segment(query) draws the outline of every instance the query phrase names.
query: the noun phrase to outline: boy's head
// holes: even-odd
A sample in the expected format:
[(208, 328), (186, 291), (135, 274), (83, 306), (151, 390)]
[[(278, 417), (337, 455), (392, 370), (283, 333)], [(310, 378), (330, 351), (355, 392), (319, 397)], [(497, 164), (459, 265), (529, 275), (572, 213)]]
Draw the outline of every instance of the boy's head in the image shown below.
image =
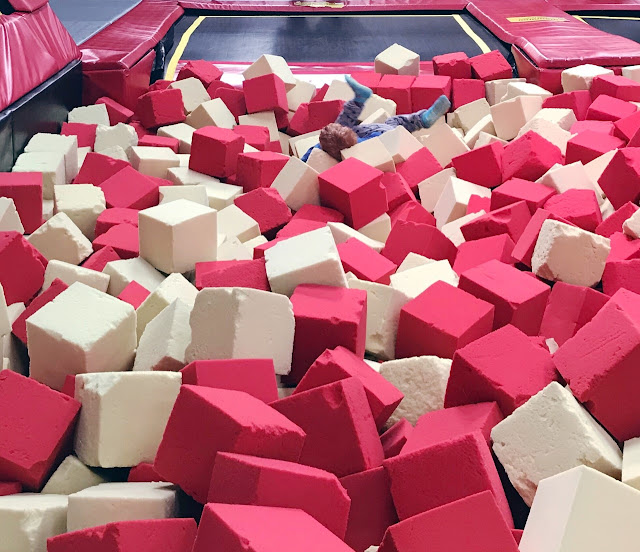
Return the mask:
[(324, 151), (336, 160), (341, 161), (341, 151), (357, 144), (358, 140), (356, 133), (351, 129), (336, 123), (332, 123), (323, 128), (319, 137), (320, 146)]

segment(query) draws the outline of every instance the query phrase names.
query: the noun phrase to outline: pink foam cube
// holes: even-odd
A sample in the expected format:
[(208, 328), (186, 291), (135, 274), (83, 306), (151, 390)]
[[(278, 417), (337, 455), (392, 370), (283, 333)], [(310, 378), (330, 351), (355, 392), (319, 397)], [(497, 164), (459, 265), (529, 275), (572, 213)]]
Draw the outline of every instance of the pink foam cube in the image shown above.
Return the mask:
[(402, 418), (382, 434), (380, 437), (383, 448), (385, 459), (397, 456), (402, 450), (413, 430), (413, 425), (404, 418)]
[(579, 227), (590, 232), (595, 232), (596, 227), (602, 223), (602, 216), (596, 195), (593, 190), (577, 189), (571, 189), (551, 197), (544, 205), (544, 209), (557, 216), (565, 219)]
[(627, 202), (620, 207), (596, 227), (595, 233), (605, 237), (609, 237), (617, 232), (622, 232), (622, 224), (638, 210), (638, 206), (637, 206), (631, 202)]
[(288, 112), (288, 106), (285, 85), (281, 78), (272, 73), (270, 73), (243, 81), (243, 90), (248, 113), (255, 113), (265, 111), (284, 112)]
[(241, 504), (299, 509), (307, 513), (341, 539), (345, 537), (351, 500), (335, 475), (319, 469), (291, 462), (229, 453), (219, 453), (214, 464), (207, 502), (231, 504)]
[(580, 90), (571, 92), (560, 94), (546, 98), (543, 102), (543, 108), (568, 108), (573, 110), (577, 120), (580, 121), (586, 119), (587, 111), (592, 101), (591, 96), (588, 90)]
[(342, 346), (353, 352), (360, 358), (364, 357), (366, 334), (367, 295), (364, 290), (348, 289), (328, 286), (303, 284), (296, 287), (291, 297), (296, 327), (294, 341), (291, 373), (283, 378), (288, 383), (297, 384), (309, 368), (326, 349)]
[(196, 264), (195, 285), (200, 290), (207, 287), (244, 287), (257, 289), (265, 291), (270, 291), (264, 259), (256, 259), (254, 260), (200, 262)]
[(466, 241), (471, 241), (502, 234), (508, 234), (511, 239), (515, 242), (519, 239), (530, 220), (531, 216), (530, 210), (525, 201), (520, 201), (489, 212), (462, 225), (460, 229)]
[(506, 146), (502, 157), (503, 181), (513, 178), (535, 181), (557, 163), (563, 164), (563, 157), (559, 148), (533, 131), (529, 131)]
[(390, 284), (390, 276), (397, 270), (397, 265), (372, 249), (356, 238), (351, 238), (345, 242), (337, 245), (338, 252), (345, 272), (352, 272), (358, 279), (385, 284)]
[(133, 306), (136, 310), (145, 300), (150, 295), (150, 291), (145, 288), (134, 280), (127, 284), (117, 298)]
[(586, 130), (574, 136), (567, 142), (566, 159), (567, 164), (573, 163), (579, 161), (585, 164), (591, 161), (609, 151), (623, 147), (625, 142), (614, 136), (607, 135), (591, 130)]
[(446, 75), (420, 75), (415, 79), (411, 85), (411, 98), (412, 104), (411, 108), (412, 112), (416, 112), (422, 109), (427, 109), (442, 95), (450, 98), (452, 82), (451, 77)]
[(218, 360), (201, 360), (193, 361), (181, 370), (183, 383), (184, 384), (236, 391), (242, 391), (266, 403), (272, 402), (278, 399), (277, 385), (275, 375), (273, 359), (220, 359)]
[(434, 73), (437, 75), (444, 75), (449, 76), (454, 79), (471, 79), (471, 65), (470, 60), (465, 52), (455, 52), (441, 55), (433, 56)]
[(587, 111), (587, 119), (609, 121), (616, 121), (622, 118), (630, 116), (637, 111), (637, 107), (633, 104), (604, 94), (601, 94), (594, 100)]
[(208, 88), (214, 81), (218, 81), (222, 76), (223, 72), (211, 62), (203, 60), (194, 60), (192, 61), (188, 61), (180, 70), (176, 79), (177, 80), (181, 80), (189, 78), (196, 78), (202, 82), (204, 86)]
[(338, 211), (334, 209), (309, 204), (305, 204), (292, 216), (292, 221), (304, 220), (311, 221), (321, 222), (325, 224), (329, 222), (337, 222), (341, 223), (344, 222), (344, 215)]
[[(512, 325), (507, 325), (481, 338), (458, 350), (454, 355), (445, 398), (445, 407), (449, 407), (495, 401), (504, 415), (508, 415), (549, 384), (559, 379), (550, 352), (532, 343), (529, 337)], [(521, 368), (514, 369), (515, 365)]]
[(493, 326), (494, 306), (485, 301), (481, 300), (466, 292), (443, 282), (436, 282), (420, 295), (406, 304), (400, 313), (396, 344), (396, 357), (401, 358), (426, 355), (434, 355), (443, 358), (452, 358), (456, 350), (490, 332)]
[(113, 126), (119, 123), (127, 123), (134, 117), (134, 112), (126, 107), (108, 97), (103, 97), (96, 100), (95, 104), (104, 104), (107, 109), (110, 123)]
[(531, 267), (531, 261), (533, 253), (543, 222), (548, 218), (569, 224), (569, 222), (564, 220), (541, 208), (534, 213), (519, 239), (516, 243), (511, 255), (515, 261), (523, 264), (528, 267)]
[(121, 259), (129, 259), (139, 256), (139, 243), (138, 228), (129, 224), (120, 224), (112, 227), (106, 232), (97, 237), (93, 242), (93, 248), (95, 252), (105, 247), (112, 247)]
[(158, 473), (155, 470), (152, 463), (144, 462), (131, 468), (126, 482), (160, 482), (162, 479)]
[(493, 324), (494, 331), (510, 323), (528, 335), (534, 336), (538, 334), (539, 328), (550, 291), (549, 286), (537, 279), (533, 278), (511, 266), (496, 260), (491, 260), (484, 264), (468, 270), (461, 274), (459, 288), (495, 306), (495, 314)]
[(458, 248), (458, 252), (453, 268), (455, 272), (459, 275), (467, 270), (478, 266), (490, 260), (495, 259), (507, 264), (513, 265), (515, 262), (511, 254), (514, 248), (514, 241), (510, 238), (508, 234), (501, 234), (462, 243)]
[(489, 188), (499, 186), (502, 182), (502, 156), (504, 148), (500, 142), (493, 142), (485, 146), (479, 147), (457, 156), (452, 159), (452, 164), (456, 171), (456, 176), (464, 180)]
[(392, 100), (397, 104), (397, 114), (407, 114), (412, 113), (412, 100), (411, 98), (412, 86), (417, 77), (409, 75), (396, 75), (386, 74), (383, 75), (377, 88), (377, 94), (384, 98)]
[(284, 415), (304, 430), (306, 437), (300, 459), (300, 463), (328, 471), (340, 477), (367, 470), (380, 466), (384, 458), (383, 450), (363, 385), (358, 378), (347, 378), (282, 399), (271, 404), (273, 408)]
[(93, 148), (95, 144), (95, 139), (97, 127), (97, 124), (71, 123), (63, 122), (62, 124), (61, 135), (68, 136), (77, 136), (78, 147), (88, 147)]
[(315, 388), (352, 377), (358, 378), (363, 384), (374, 419), (378, 428), (382, 428), (403, 398), (403, 394), (366, 363), (363, 359), (342, 346), (325, 350), (312, 365), (301, 380), (295, 390), (293, 395)]
[(597, 75), (593, 80), (589, 90), (593, 99), (595, 99), (604, 94), (621, 100), (630, 101), (640, 101), (640, 84), (624, 76), (612, 74)]
[(448, 260), (450, 264), (454, 263), (457, 252), (456, 246), (443, 234), (434, 225), (407, 221), (397, 221), (393, 226), (383, 249), (382, 254), (397, 265), (401, 264), (409, 252), (413, 252), (435, 260)]
[(129, 166), (124, 168), (100, 184), (99, 186), (105, 194), (106, 203), (108, 208), (123, 208), (141, 210), (158, 205), (159, 201), (159, 187), (157, 183)]
[(490, 209), (495, 210), (520, 201), (525, 201), (532, 215), (540, 208), (544, 205), (546, 201), (557, 193), (554, 189), (535, 182), (514, 178), (505, 182), (493, 190), (490, 199)]
[(195, 131), (193, 135), (189, 164), (189, 168), (201, 173), (216, 177), (226, 177), (235, 174), (238, 157), (244, 150), (244, 138), (231, 130), (217, 127), (205, 127)]
[(452, 109), (455, 110), (464, 105), (485, 97), (485, 86), (483, 81), (472, 79), (454, 78), (452, 85)]
[(94, 253), (82, 263), (82, 267), (101, 272), (108, 262), (120, 260), (122, 259), (111, 246), (107, 246)]
[(30, 244), (22, 235), (14, 231), (0, 233), (0, 284), (3, 288), (6, 301), (8, 305), (18, 302), (28, 303), (41, 288), (44, 282), (44, 274), (47, 264), (46, 260), (35, 247)]
[(258, 187), (249, 192), (242, 195), (234, 200), (235, 205), (252, 218), (258, 222), (261, 234), (274, 234), (281, 227), (288, 223), (292, 217), (291, 211), (277, 190), (273, 188), (262, 187)]
[(182, 93), (179, 89), (167, 89), (149, 92), (139, 97), (135, 112), (136, 117), (138, 118), (145, 128), (149, 129), (184, 122), (186, 118), (183, 102)]
[(387, 211), (388, 207), (385, 189), (381, 182), (382, 172), (355, 158), (350, 158), (321, 173), (319, 177), (319, 190), (321, 203), (325, 206), (336, 209), (344, 215), (346, 223), (355, 229), (359, 229)]
[(396, 172), (402, 176), (406, 180), (414, 194), (417, 193), (419, 183), (428, 178), (441, 171), (442, 169), (441, 165), (427, 148), (421, 148), (410, 156), (405, 162), (396, 165)]
[(617, 209), (629, 201), (635, 203), (640, 199), (640, 148), (625, 148), (616, 152), (599, 179), (598, 183), (612, 204)]
[(0, 197), (12, 198), (17, 211), (26, 233), (31, 235), (42, 223), (42, 198), (43, 178), (41, 173), (14, 172), (10, 173), (0, 173)]
[(633, 259), (617, 260), (608, 260), (606, 264), (602, 279), (602, 284), (604, 293), (610, 296), (622, 288), (636, 293), (640, 293), (640, 280), (638, 277), (638, 270), (640, 267), (640, 259), (634, 257)]
[(384, 187), (386, 192), (389, 212), (409, 201), (417, 201), (414, 193), (405, 179), (400, 173), (387, 172), (383, 174), (381, 182)]
[(498, 50), (493, 50), (470, 58), (470, 63), (473, 77), (481, 80), (485, 82), (500, 79), (507, 79), (513, 77), (513, 72), (510, 64)]
[(305, 431), (255, 397), (243, 392), (190, 385), (183, 385), (172, 411), (154, 462), (154, 467), (163, 478), (178, 485), (198, 502), (206, 502), (215, 457), (218, 451), (257, 455), (298, 462), (305, 438)]

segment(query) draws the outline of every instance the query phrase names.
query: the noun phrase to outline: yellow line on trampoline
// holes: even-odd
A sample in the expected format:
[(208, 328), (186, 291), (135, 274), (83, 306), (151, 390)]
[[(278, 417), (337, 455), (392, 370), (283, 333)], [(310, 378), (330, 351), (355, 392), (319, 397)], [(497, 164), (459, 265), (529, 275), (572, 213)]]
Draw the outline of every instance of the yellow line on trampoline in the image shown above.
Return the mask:
[(491, 49), (471, 28), (462, 18), (459, 14), (453, 14), (453, 17), (460, 26), (465, 33), (475, 42), (483, 53), (487, 53), (491, 51)]
[(187, 46), (191, 36), (205, 19), (205, 16), (199, 16), (187, 30), (182, 37), (167, 67), (165, 74), (165, 78), (172, 81), (175, 77), (177, 66)]

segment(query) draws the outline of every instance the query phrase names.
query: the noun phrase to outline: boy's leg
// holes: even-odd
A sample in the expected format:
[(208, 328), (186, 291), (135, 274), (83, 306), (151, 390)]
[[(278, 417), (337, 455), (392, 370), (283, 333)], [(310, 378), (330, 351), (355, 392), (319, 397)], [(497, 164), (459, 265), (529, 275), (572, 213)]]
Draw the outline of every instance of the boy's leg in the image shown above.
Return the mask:
[(451, 106), (449, 99), (444, 95), (439, 97), (429, 109), (419, 111), (415, 113), (407, 115), (401, 115), (390, 118), (384, 123), (395, 127), (400, 126), (404, 127), (411, 133), (423, 128), (429, 128), (435, 124), (437, 120), (448, 112)]
[(343, 126), (353, 129), (359, 125), (359, 121), (358, 118), (362, 112), (364, 105), (358, 102), (354, 99), (345, 103), (342, 111), (335, 122)]

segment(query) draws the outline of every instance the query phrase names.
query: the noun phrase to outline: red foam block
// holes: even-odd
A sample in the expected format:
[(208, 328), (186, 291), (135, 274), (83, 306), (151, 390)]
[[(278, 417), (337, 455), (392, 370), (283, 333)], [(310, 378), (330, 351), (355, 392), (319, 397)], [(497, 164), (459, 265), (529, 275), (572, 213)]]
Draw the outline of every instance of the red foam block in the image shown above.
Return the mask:
[(640, 293), (640, 280), (638, 277), (640, 266), (640, 259), (636, 258), (624, 260), (611, 260), (606, 263), (602, 279), (603, 290), (605, 294), (611, 296), (619, 290), (624, 289), (631, 291), (635, 293)]
[(452, 159), (452, 164), (456, 171), (456, 175), (462, 179), (489, 188), (496, 187), (502, 183), (502, 156), (504, 149), (503, 145), (499, 142), (492, 142), (492, 143), (479, 147), (457, 156)]
[[(485, 402), (496, 401), (504, 415), (508, 415), (549, 384), (558, 379), (556, 370), (549, 351), (532, 343), (528, 336), (513, 326), (507, 325), (489, 334), (458, 350), (454, 355), (445, 398), (445, 407), (450, 407)], [(514, 369), (515, 365), (521, 368)]]
[(211, 62), (204, 60), (193, 60), (186, 63), (179, 72), (176, 80), (181, 80), (193, 77), (201, 81), (203, 85), (207, 88), (215, 81), (217, 81), (222, 77), (223, 72)]
[(205, 127), (195, 131), (193, 135), (189, 168), (198, 172), (219, 178), (230, 176), (236, 173), (237, 158), (243, 151), (245, 142), (241, 136), (231, 130), (217, 127)]
[(587, 111), (587, 119), (606, 121), (616, 121), (622, 118), (630, 116), (637, 111), (637, 107), (631, 103), (603, 94), (597, 97), (592, 103)]
[(344, 222), (344, 215), (338, 211), (330, 208), (307, 204), (302, 207), (293, 215), (292, 220), (304, 220), (321, 222), (325, 223), (332, 222), (337, 222), (341, 223)]
[(139, 256), (139, 243), (138, 228), (129, 224), (121, 224), (112, 227), (106, 232), (97, 237), (93, 242), (93, 248), (95, 252), (105, 247), (112, 247), (121, 259), (130, 259)]
[(400, 313), (396, 345), (396, 357), (401, 358), (426, 355), (434, 355), (443, 358), (452, 358), (456, 350), (490, 332), (493, 324), (494, 306), (444, 282), (437, 282), (403, 307)]
[(598, 182), (613, 206), (617, 209), (628, 202), (636, 203), (640, 197), (640, 148), (629, 147), (617, 151), (603, 172)]
[(614, 233), (623, 231), (623, 223), (629, 218), (638, 210), (638, 206), (637, 206), (631, 202), (627, 202), (620, 207), (596, 227), (595, 234), (610, 238)]
[(567, 93), (560, 94), (546, 98), (543, 102), (543, 108), (567, 108), (572, 109), (578, 121), (586, 119), (587, 111), (592, 101), (591, 96), (588, 90), (580, 90)]
[(415, 79), (411, 85), (411, 100), (412, 102), (411, 111), (416, 112), (422, 109), (427, 109), (442, 95), (450, 97), (452, 84), (450, 76), (444, 75), (420, 75)]
[(441, 55), (433, 56), (433, 61), (434, 73), (437, 75), (445, 75), (455, 79), (471, 79), (471, 65), (468, 56), (463, 52), (455, 52)]
[(179, 485), (188, 494), (201, 503), (206, 500), (216, 453), (220, 451), (251, 454), (298, 462), (305, 438), (304, 431), (258, 399), (242, 392), (189, 385), (183, 385), (175, 404), (164, 433), (153, 467), (166, 480)]
[(96, 104), (104, 104), (107, 110), (111, 126), (114, 126), (119, 123), (128, 123), (134, 115), (134, 112), (126, 107), (108, 97), (103, 97), (96, 100)]
[(470, 58), (470, 63), (473, 77), (481, 80), (485, 82), (500, 79), (507, 79), (513, 77), (513, 72), (510, 64), (498, 50), (493, 50)]
[(466, 241), (471, 241), (497, 235), (506, 234), (515, 242), (520, 238), (531, 218), (530, 210), (525, 201), (520, 201), (487, 213), (463, 225), (460, 229)]
[(352, 377), (358, 378), (364, 387), (373, 416), (378, 428), (382, 428), (403, 398), (403, 394), (359, 357), (342, 346), (325, 350), (312, 365), (301, 380), (295, 390), (294, 395), (315, 388)]
[(195, 285), (200, 290), (207, 287), (244, 287), (257, 289), (265, 291), (271, 291), (267, 277), (264, 259), (260, 259), (237, 261), (224, 261), (202, 262), (196, 263)]
[(19, 215), (25, 231), (28, 234), (33, 233), (43, 223), (42, 210), (42, 195), (43, 179), (41, 173), (13, 172), (15, 173), (0, 173), (0, 197), (7, 197), (13, 199), (17, 211)]
[(242, 153), (238, 156), (237, 160), (236, 185), (241, 186), (246, 193), (260, 188), (269, 188), (277, 176), (287, 163), (290, 158), (285, 155), (268, 151), (258, 151), (260, 152)]
[(171, 149), (175, 154), (179, 153), (179, 148), (180, 144), (179, 139), (165, 136), (146, 135), (138, 139), (138, 146), (157, 147), (167, 147)]
[(495, 498), (489, 490), (453, 502), (403, 521), (389, 528), (379, 548), (379, 552), (423, 552), (425, 542), (429, 542), (429, 550), (433, 552), (449, 552), (455, 550), (470, 552), (484, 552), (488, 550), (495, 552), (518, 552), (518, 547), (509, 527), (506, 523)]
[(421, 148), (410, 156), (406, 161), (400, 164), (396, 165), (396, 171), (406, 180), (414, 194), (417, 193), (419, 183), (442, 170), (441, 165), (427, 148)]
[(356, 473), (380, 466), (384, 457), (383, 451), (363, 385), (357, 378), (349, 378), (303, 392), (272, 403), (273, 408), (287, 417), (305, 431), (306, 437), (300, 458), (300, 463), (326, 470), (340, 477)]
[(551, 291), (540, 328), (540, 334), (546, 338), (553, 338), (558, 345), (562, 345), (570, 338), (583, 326), (590, 321), (609, 299), (606, 295), (590, 288), (568, 284), (563, 282), (556, 282)]
[(337, 245), (338, 252), (345, 272), (352, 272), (358, 279), (385, 284), (390, 284), (390, 275), (396, 272), (397, 266), (385, 257), (372, 249), (356, 238), (351, 238), (345, 242)]
[(217, 388), (244, 392), (266, 403), (272, 402), (278, 399), (278, 394), (273, 359), (223, 359), (221, 360), (201, 360), (193, 361), (181, 370), (183, 384)]
[(302, 550), (306, 552), (353, 552), (344, 542), (304, 511), (295, 509), (260, 506), (220, 504), (210, 503), (205, 506), (192, 552), (209, 552), (213, 550), (224, 550), (224, 552), (247, 552), (247, 545), (251, 542), (251, 552), (298, 552)]
[(593, 100), (604, 94), (621, 100), (630, 101), (640, 101), (640, 84), (624, 76), (611, 74), (599, 75), (594, 78), (589, 89)]
[(385, 189), (387, 197), (388, 209), (392, 211), (404, 203), (411, 201), (416, 201), (416, 198), (408, 183), (400, 173), (387, 172), (383, 174), (381, 182)]
[(507, 264), (513, 265), (515, 262), (511, 255), (515, 245), (513, 241), (508, 234), (501, 234), (462, 243), (459, 247), (455, 262), (452, 268), (459, 275), (469, 269), (483, 264), (488, 261), (495, 259)]
[(383, 249), (382, 254), (397, 265), (401, 264), (409, 252), (413, 252), (435, 260), (447, 260), (453, 265), (457, 252), (457, 248), (444, 234), (433, 225), (400, 220), (394, 224)]
[(0, 374), (0, 413), (3, 423), (0, 427), (0, 441), (3, 445), (0, 449), (0, 480), (20, 482), (26, 489), (38, 491), (62, 455), (66, 454), (71, 443), (76, 417), (80, 408), (80, 403), (69, 397), (31, 379), (5, 369)]
[(535, 182), (515, 178), (507, 181), (493, 190), (490, 199), (490, 210), (495, 210), (520, 201), (525, 201), (532, 215), (540, 208), (544, 205), (546, 201), (557, 193), (554, 189)]
[(341, 539), (345, 536), (351, 500), (335, 475), (319, 469), (290, 462), (228, 453), (219, 453), (214, 464), (207, 502), (231, 504), (241, 504), (299, 509), (307, 513)]
[(452, 109), (455, 110), (464, 105), (485, 97), (485, 86), (483, 81), (472, 79), (454, 79), (452, 85)]
[(67, 552), (71, 550), (78, 552), (113, 552), (129, 550), (135, 550), (139, 552), (150, 552), (161, 549), (165, 552), (191, 552), (195, 538), (197, 526), (194, 519), (159, 519), (151, 520), (121, 521), (71, 532), (52, 537), (47, 540), (47, 552)]
[(136, 310), (146, 299), (150, 295), (150, 291), (145, 288), (134, 280), (127, 284), (117, 298), (133, 306)]
[(394, 75), (387, 74), (383, 75), (377, 88), (377, 94), (382, 97), (392, 100), (397, 104), (397, 114), (407, 114), (412, 112), (412, 100), (411, 96), (412, 90), (412, 86), (416, 77), (409, 75)]
[(574, 136), (567, 142), (566, 159), (567, 164), (573, 163), (579, 161), (585, 164), (611, 150), (623, 147), (625, 142), (614, 136), (606, 135), (596, 131), (590, 130), (586, 130)]
[(360, 358), (364, 357), (366, 334), (367, 294), (364, 290), (348, 289), (328, 286), (304, 284), (297, 286), (291, 298), (296, 325), (292, 359), (292, 368), (290, 374), (283, 378), (287, 383), (298, 384), (308, 369), (325, 350), (342, 346), (353, 352)]
[(129, 482), (160, 482), (163, 480), (154, 468), (152, 463), (144, 462), (132, 467), (129, 473), (127, 480)]
[(248, 113), (255, 113), (265, 111), (273, 111), (287, 114), (288, 110), (288, 104), (284, 82), (276, 74), (270, 73), (243, 81), (243, 90)]
[(383, 448), (385, 459), (397, 456), (402, 450), (413, 430), (413, 426), (404, 418), (402, 418), (381, 435), (380, 437)]
[(184, 122), (186, 118), (181, 89), (168, 89), (149, 92), (139, 97), (135, 112), (135, 114), (145, 128), (149, 129)]
[(61, 135), (70, 136), (77, 136), (78, 147), (89, 147), (93, 148), (95, 144), (95, 139), (97, 127), (97, 124), (71, 123), (63, 122), (62, 124)]
[(252, 125), (238, 125), (233, 128), (233, 131), (241, 136), (245, 139), (245, 143), (261, 151), (264, 151), (268, 149), (270, 141), (270, 133), (267, 127)]
[(116, 261), (121, 259), (120, 257), (112, 247), (107, 246), (94, 253), (82, 263), (82, 267), (101, 272), (108, 262)]
[(18, 317), (14, 322), (12, 326), (12, 332), (24, 345), (28, 345), (27, 338), (26, 320), (61, 293), (69, 286), (61, 280), (56, 278), (46, 290), (35, 298)]
[(82, 166), (78, 174), (74, 180), (74, 184), (92, 184), (98, 186), (124, 168), (131, 167), (130, 163), (126, 161), (115, 159), (98, 153), (90, 152), (86, 156)]
[(533, 131), (529, 131), (506, 146), (502, 157), (503, 181), (513, 178), (535, 181), (557, 163), (563, 164), (563, 157), (559, 148)]
[(0, 283), (4, 289), (4, 293), (7, 304), (19, 302), (28, 303), (40, 289), (44, 282), (44, 274), (47, 263), (46, 259), (18, 232), (13, 231), (9, 232), (0, 232)]
[(540, 208), (534, 213), (521, 236), (516, 243), (512, 252), (512, 256), (514, 260), (531, 268), (531, 261), (534, 249), (543, 223), (546, 219), (559, 220), (568, 224), (570, 223), (560, 218), (545, 210)]
[(141, 210), (158, 205), (159, 201), (159, 187), (157, 183), (129, 166), (124, 168), (103, 182), (99, 185), (105, 195), (106, 203), (108, 208), (121, 208)]
[(538, 333), (550, 291), (549, 286), (537, 279), (533, 278), (511, 266), (496, 260), (491, 260), (484, 264), (468, 270), (461, 274), (459, 288), (495, 306), (495, 314), (493, 324), (494, 330), (510, 323), (528, 335), (534, 336)]
[(544, 209), (556, 216), (560, 217), (589, 232), (594, 232), (598, 225), (602, 223), (602, 216), (596, 195), (593, 190), (579, 189), (571, 189), (552, 197), (544, 204)]

